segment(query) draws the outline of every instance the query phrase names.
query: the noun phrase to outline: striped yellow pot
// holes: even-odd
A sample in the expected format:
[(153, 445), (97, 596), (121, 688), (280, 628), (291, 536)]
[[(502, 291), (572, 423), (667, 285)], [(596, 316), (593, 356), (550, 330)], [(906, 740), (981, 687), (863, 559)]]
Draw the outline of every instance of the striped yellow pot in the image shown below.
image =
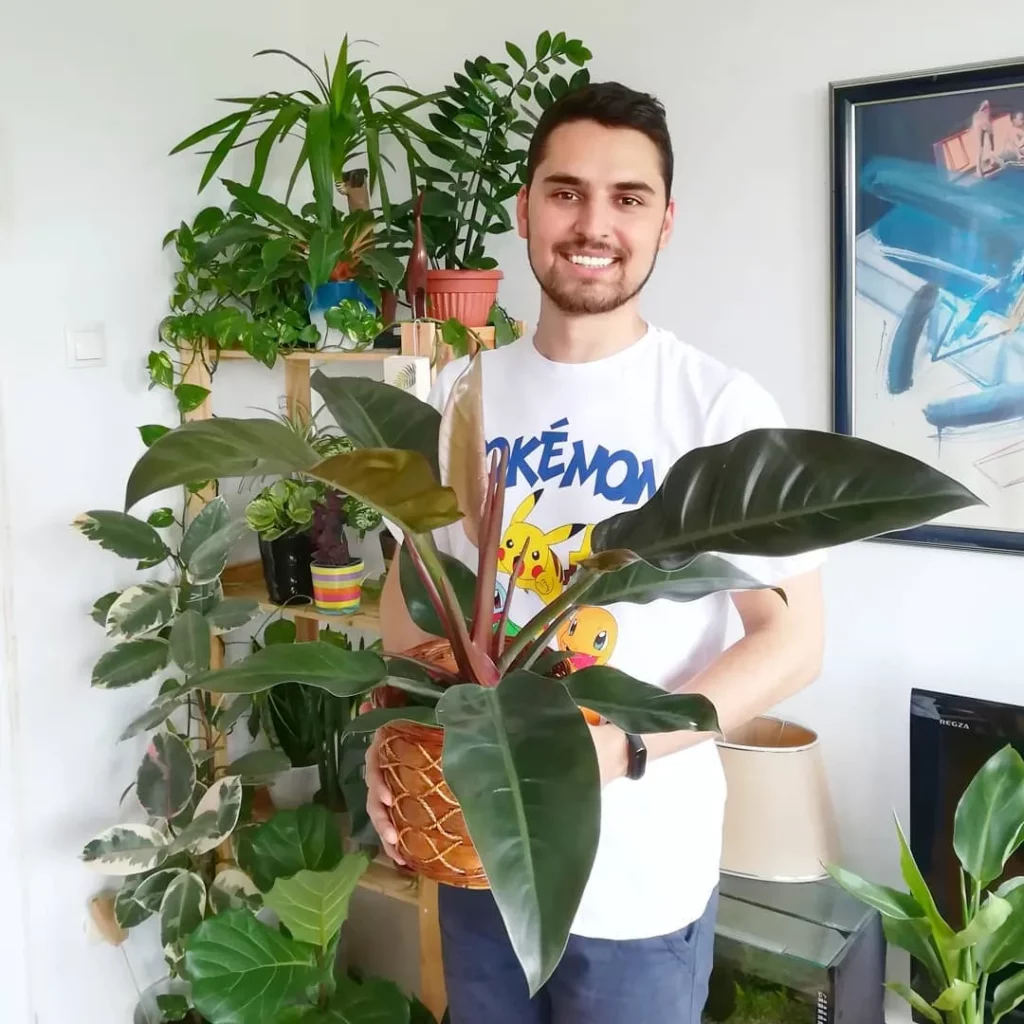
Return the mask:
[(360, 610), (361, 584), (365, 574), (363, 560), (356, 560), (344, 566), (323, 566), (315, 562), (311, 565), (315, 605), (321, 611), (329, 614), (352, 615)]

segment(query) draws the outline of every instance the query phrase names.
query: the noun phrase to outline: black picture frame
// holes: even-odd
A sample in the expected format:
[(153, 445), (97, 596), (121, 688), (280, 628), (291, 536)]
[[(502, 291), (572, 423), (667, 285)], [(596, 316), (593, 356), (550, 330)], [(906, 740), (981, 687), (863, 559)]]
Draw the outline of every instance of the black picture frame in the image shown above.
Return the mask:
[[(1024, 57), (1011, 60), (830, 83), (833, 369), (833, 431), (866, 438), (929, 461), (979, 494), (986, 506), (958, 513), (962, 522), (933, 524), (883, 535), (879, 540), (1024, 554), (1024, 327), (1024, 159), (1013, 163), (1024, 104)], [(1018, 341), (1022, 375), (1009, 382), (1005, 365), (1016, 365)], [(921, 377), (935, 382), (936, 392), (926, 403)], [(969, 456), (949, 455), (950, 449), (979, 455), (968, 470)], [(1021, 500), (1021, 515), (999, 503)], [(919, 415), (907, 409), (917, 400), (924, 402)], [(922, 397), (909, 398), (916, 386), (922, 388)], [(962, 387), (946, 378), (964, 376)], [(873, 352), (879, 367), (868, 369)], [(892, 427), (884, 425), (891, 407)]]

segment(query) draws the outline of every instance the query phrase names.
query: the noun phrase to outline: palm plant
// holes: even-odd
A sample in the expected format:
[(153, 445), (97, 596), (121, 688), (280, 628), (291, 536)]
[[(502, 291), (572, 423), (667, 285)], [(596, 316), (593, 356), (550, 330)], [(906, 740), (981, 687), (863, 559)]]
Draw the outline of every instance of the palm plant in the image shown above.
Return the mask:
[[(588, 555), (561, 596), (535, 615), (511, 640), (504, 637), (507, 603), (494, 623), (494, 552), (501, 525), (507, 453), (486, 462), (479, 354), (455, 385), (443, 414), (404, 391), (367, 379), (314, 376), (311, 382), (356, 448), (325, 458), (273, 420), (220, 418), (185, 425), (159, 438), (135, 465), (127, 485), (126, 505), (195, 476), (242, 476), (265, 472), (302, 472), (360, 497), (404, 533), (402, 588), (413, 618), (426, 631), (444, 639), (452, 653), (449, 665), (411, 652), (343, 651), (313, 642), (266, 649), (199, 681), (213, 692), (251, 693), (296, 680), (348, 697), (374, 688), (404, 694), (402, 705), (391, 700), (350, 722), (350, 732), (413, 721), (443, 734), (443, 777), (455, 798), (529, 985), (536, 993), (559, 962), (595, 856), (600, 828), (600, 782), (596, 755), (582, 708), (590, 709), (629, 732), (719, 731), (715, 708), (703, 695), (667, 692), (611, 667), (596, 665), (568, 673), (558, 653), (547, 649), (559, 623), (580, 606), (666, 599), (685, 603), (716, 592), (765, 586), (733, 567), (722, 555), (784, 556), (842, 544), (911, 526), (980, 501), (961, 484), (911, 457), (857, 438), (804, 429), (754, 429), (723, 443), (694, 449), (677, 459), (647, 503), (595, 524)], [(476, 573), (438, 550), (432, 531), (460, 522), (481, 553)]]

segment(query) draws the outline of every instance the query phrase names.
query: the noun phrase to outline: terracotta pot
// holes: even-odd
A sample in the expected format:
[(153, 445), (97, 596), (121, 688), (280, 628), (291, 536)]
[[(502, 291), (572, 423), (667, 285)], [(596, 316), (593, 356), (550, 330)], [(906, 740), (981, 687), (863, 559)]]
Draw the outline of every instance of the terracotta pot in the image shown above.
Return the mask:
[[(489, 887), (481, 862), (469, 836), (461, 809), (443, 777), (441, 766), (444, 733), (442, 728), (398, 720), (381, 728), (378, 763), (393, 797), (390, 818), (398, 836), (397, 847), (410, 870), (437, 882), (470, 889), (485, 889)], [(408, 654), (453, 672), (458, 671), (449, 642), (439, 639), (429, 641), (411, 650)], [(378, 707), (404, 706), (404, 692), (383, 685), (373, 692), (371, 702)]]
[(501, 270), (432, 270), (428, 270), (425, 292), (428, 316), (442, 321), (454, 317), (467, 327), (474, 328), (487, 326), (491, 309), (497, 297), (499, 282), (504, 276)]

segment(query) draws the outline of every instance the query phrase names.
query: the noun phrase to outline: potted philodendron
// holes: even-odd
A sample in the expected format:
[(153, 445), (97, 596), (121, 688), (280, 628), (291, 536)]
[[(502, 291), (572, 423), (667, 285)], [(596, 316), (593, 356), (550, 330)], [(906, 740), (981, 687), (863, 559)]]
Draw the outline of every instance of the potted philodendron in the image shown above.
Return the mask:
[(1024, 875), (1004, 877), (1009, 860), (1024, 843), (1024, 758), (1009, 744), (989, 757), (963, 792), (954, 813), (953, 848), (960, 865), (960, 907), (940, 909), (917, 864), (898, 818), (896, 822), (902, 876), (908, 892), (869, 882), (839, 865), (826, 865), (830, 873), (848, 892), (880, 912), (887, 941), (905, 950), (922, 965), (933, 990), (926, 994), (897, 981), (888, 984), (924, 1018), (937, 1024), (995, 1024), (1024, 1002), (1024, 931)]
[[(525, 179), (528, 141), (541, 111), (560, 96), (590, 81), (586, 65), (592, 55), (580, 40), (544, 30), (535, 41), (529, 59), (520, 46), (507, 41), (505, 47), (512, 64), (482, 56), (467, 61), (440, 98), (432, 100), (428, 116), (430, 129), (417, 123), (404, 112), (399, 123), (441, 163), (432, 167), (411, 166), (413, 200), (395, 207), (394, 220), (398, 234), (414, 237), (415, 200), (424, 184), (427, 188), (422, 197), (422, 227), (429, 263), (425, 281), (426, 315), (442, 322), (455, 318), (470, 329), (489, 325), (502, 274), (487, 246), (495, 236), (514, 229), (506, 203), (516, 195)], [(556, 68), (577, 69), (566, 78)]]
[[(186, 424), (159, 438), (134, 466), (126, 490), (126, 507), (195, 475), (195, 452), (203, 452), (203, 470), (222, 478), (264, 472), (304, 473), (361, 498), (402, 531), (402, 590), (415, 622), (439, 639), (413, 651), (344, 651), (314, 641), (268, 648), (200, 680), (202, 687), (223, 693), (248, 693), (295, 680), (349, 696), (374, 689), (376, 707), (350, 722), (349, 732), (383, 730), (384, 748), (406, 769), (394, 810), (403, 856), (416, 870), (449, 884), (490, 886), (532, 994), (538, 991), (563, 956), (568, 934), (593, 865), (600, 829), (600, 781), (596, 754), (582, 707), (634, 733), (688, 729), (719, 733), (716, 709), (703, 695), (667, 692), (604, 664), (576, 669), (549, 646), (560, 624), (580, 605), (697, 599), (715, 592), (762, 587), (719, 555), (786, 556), (913, 526), (980, 500), (961, 484), (911, 457), (854, 437), (803, 429), (753, 429), (720, 444), (696, 448), (677, 459), (647, 503), (594, 525), (590, 551), (564, 592), (509, 638), (506, 603), (495, 616), (495, 558), (502, 521), (506, 452), (488, 467), (482, 425), (480, 353), (457, 382), (443, 414), (409, 393), (367, 378), (314, 376), (311, 382), (356, 448), (325, 459), (274, 420), (221, 418)], [(477, 572), (438, 551), (432, 531), (460, 521), (482, 552)], [(433, 800), (444, 801), (445, 836), (430, 826)], [(434, 843), (431, 861), (420, 855)]]

